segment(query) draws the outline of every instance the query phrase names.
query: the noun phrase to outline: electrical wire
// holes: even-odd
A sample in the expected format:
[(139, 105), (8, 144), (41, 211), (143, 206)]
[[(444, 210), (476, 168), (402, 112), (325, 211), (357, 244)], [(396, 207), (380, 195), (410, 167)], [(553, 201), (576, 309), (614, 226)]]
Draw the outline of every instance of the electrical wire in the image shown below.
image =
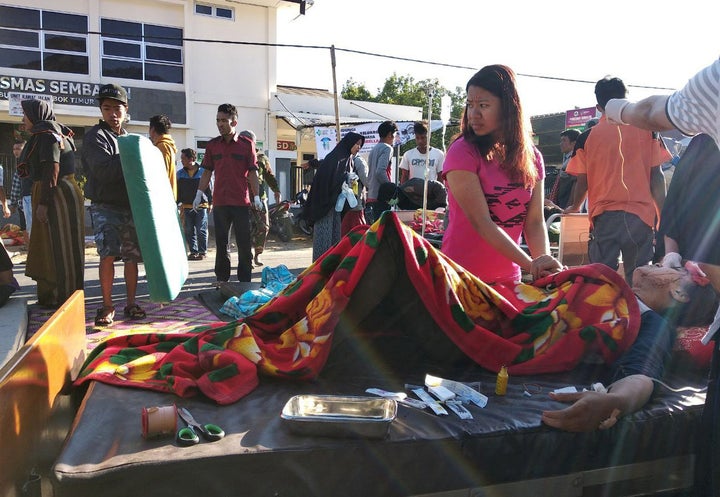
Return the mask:
[[(320, 50), (331, 50), (333, 46), (321, 45), (312, 45), (290, 44), (243, 41), (196, 38), (182, 38), (182, 42), (190, 42), (264, 47)], [(480, 68), (474, 67), (433, 61), (392, 55), (338, 47), (334, 47), (335, 51), (358, 55), (429, 65), (439, 67), (477, 71)], [(577, 83), (590, 84), (594, 85), (596, 81), (516, 72), (517, 76), (539, 79)], [(625, 86), (636, 88), (654, 90), (674, 91), (676, 88), (656, 86), (627, 84)], [(97, 35), (106, 37), (127, 38), (127, 35), (95, 31), (88, 31), (87, 34)], [(166, 39), (177, 43), (178, 38), (156, 36), (147, 37), (156, 40)], [(136, 38), (145, 38), (145, 35)]]
[(305, 120), (298, 116), (293, 113), (285, 104), (276, 93), (275, 97), (281, 105), (291, 116), (297, 120), (304, 126), (308, 126), (308, 124)]

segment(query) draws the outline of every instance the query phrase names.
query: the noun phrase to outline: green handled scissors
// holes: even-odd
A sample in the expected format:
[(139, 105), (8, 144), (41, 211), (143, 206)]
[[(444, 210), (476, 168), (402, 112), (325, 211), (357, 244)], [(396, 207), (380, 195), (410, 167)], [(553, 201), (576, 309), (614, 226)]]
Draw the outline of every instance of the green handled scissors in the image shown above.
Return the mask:
[(224, 429), (214, 424), (203, 424), (198, 423), (186, 408), (179, 408), (178, 413), (181, 418), (187, 424), (187, 428), (182, 428), (177, 432), (176, 439), (179, 445), (188, 446), (198, 444), (199, 440), (198, 432), (207, 440), (211, 442), (222, 439), (225, 435)]

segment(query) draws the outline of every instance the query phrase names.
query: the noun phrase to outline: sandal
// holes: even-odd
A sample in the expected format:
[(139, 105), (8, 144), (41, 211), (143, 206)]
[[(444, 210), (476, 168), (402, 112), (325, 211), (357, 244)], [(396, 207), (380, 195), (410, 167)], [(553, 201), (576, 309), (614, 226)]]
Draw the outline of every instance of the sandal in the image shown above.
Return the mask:
[(96, 310), (97, 311), (94, 323), (95, 323), (95, 326), (108, 326), (112, 325), (114, 321), (115, 311), (114, 307), (110, 306), (104, 306)]
[(137, 304), (133, 304), (125, 307), (124, 310), (124, 315), (129, 318), (135, 320), (144, 319), (146, 316), (146, 312)]

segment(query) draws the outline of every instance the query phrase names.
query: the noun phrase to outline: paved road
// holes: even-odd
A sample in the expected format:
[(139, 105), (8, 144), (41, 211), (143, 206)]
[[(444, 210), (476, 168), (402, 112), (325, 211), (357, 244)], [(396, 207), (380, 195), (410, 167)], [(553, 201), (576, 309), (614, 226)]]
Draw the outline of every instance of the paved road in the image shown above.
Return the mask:
[[(284, 263), (292, 273), (297, 274), (308, 266), (312, 259), (312, 241), (308, 237), (296, 235), (287, 243), (282, 242), (270, 235), (267, 242), (265, 252), (260, 258), (265, 266), (277, 266)], [(215, 250), (214, 239), (211, 232), (208, 257), (201, 261), (189, 261), (189, 276), (178, 297), (193, 296), (204, 290), (212, 288), (216, 280), (214, 273)], [(95, 248), (91, 246), (86, 249), (85, 282), (86, 303), (101, 305), (101, 296), (98, 277), (99, 258)], [(24, 275), (24, 264), (27, 254), (23, 249), (10, 248), (12, 259), (15, 264), (14, 273), (21, 286), (21, 290), (14, 295), (28, 299), (28, 304), (36, 304), (36, 283)], [(122, 264), (117, 262), (113, 296), (117, 307), (124, 302), (125, 287), (122, 279)], [(149, 299), (146, 279), (141, 276), (138, 286), (138, 300), (143, 301)], [(254, 267), (252, 281), (260, 282), (262, 267)], [(230, 256), (234, 268), (237, 260), (237, 253), (233, 251)], [(233, 269), (232, 283), (235, 278)], [(141, 275), (143, 270), (141, 265)]]

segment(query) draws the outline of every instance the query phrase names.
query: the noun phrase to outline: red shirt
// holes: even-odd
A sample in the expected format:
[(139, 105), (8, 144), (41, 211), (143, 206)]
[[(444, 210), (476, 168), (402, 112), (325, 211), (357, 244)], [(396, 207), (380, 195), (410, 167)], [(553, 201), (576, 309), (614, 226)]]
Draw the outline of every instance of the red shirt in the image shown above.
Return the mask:
[(230, 142), (226, 142), (221, 135), (208, 142), (203, 160), (202, 167), (215, 173), (213, 196), (213, 203), (214, 207), (225, 206), (247, 206), (251, 205), (247, 176), (250, 171), (257, 170), (256, 157), (254, 145), (250, 139), (236, 134)]

